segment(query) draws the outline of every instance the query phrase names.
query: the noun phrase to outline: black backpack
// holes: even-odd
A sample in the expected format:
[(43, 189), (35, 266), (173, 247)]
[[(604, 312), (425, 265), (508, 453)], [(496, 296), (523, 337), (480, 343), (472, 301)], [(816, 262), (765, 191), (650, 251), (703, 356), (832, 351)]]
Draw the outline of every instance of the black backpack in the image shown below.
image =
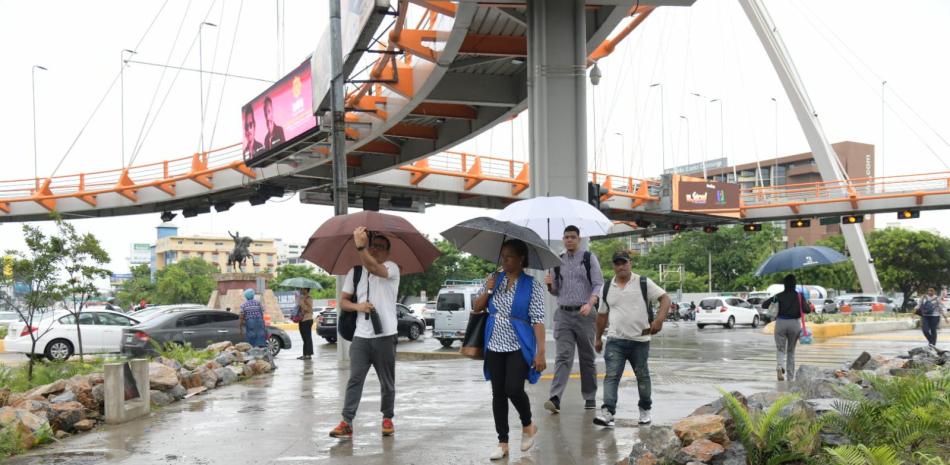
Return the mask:
[[(644, 276), (640, 276), (639, 281), (641, 293), (647, 310), (648, 322), (652, 324), (654, 320), (654, 313), (652, 308), (652, 304), (649, 300), (647, 293), (647, 278)], [(607, 307), (609, 312), (609, 304), (607, 304), (607, 297), (613, 280), (610, 282), (604, 284), (603, 295), (601, 300)]]
[[(338, 311), (338, 331), (341, 337), (348, 341), (352, 341), (354, 336), (357, 324), (357, 312), (347, 311), (342, 311), (342, 305), (340, 305)], [(359, 265), (354, 267), (353, 272), (353, 292), (350, 298), (351, 302), (356, 303), (358, 299), (358, 285), (362, 275), (363, 267)]]
[[(592, 286), (591, 269), (591, 251), (585, 251), (583, 255), (582, 262), (585, 268), (588, 281)], [(560, 270), (560, 266), (554, 267), (554, 271), (555, 279), (559, 282), (558, 286), (560, 287), (561, 275)], [(562, 254), (559, 256), (563, 258), (564, 254)]]

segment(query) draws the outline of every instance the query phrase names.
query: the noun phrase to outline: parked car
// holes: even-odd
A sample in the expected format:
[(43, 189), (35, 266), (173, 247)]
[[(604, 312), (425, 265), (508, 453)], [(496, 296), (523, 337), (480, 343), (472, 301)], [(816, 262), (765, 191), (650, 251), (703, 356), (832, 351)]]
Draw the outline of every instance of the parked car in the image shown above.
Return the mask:
[[(181, 344), (190, 343), (193, 348), (204, 348), (211, 344), (226, 341), (235, 343), (244, 342), (245, 338), (241, 334), (238, 314), (205, 308), (177, 311), (164, 314), (132, 327), (123, 329), (121, 337), (121, 353), (132, 356), (156, 355), (155, 345), (164, 345), (168, 343)], [(266, 326), (268, 350), (275, 356), (283, 349), (290, 349), (291, 341), (286, 332), (274, 326)]]
[(0, 311), (0, 327), (9, 327), (9, 325), (15, 322), (20, 321), (20, 315), (16, 312)]
[(772, 318), (768, 309), (762, 307), (762, 303), (769, 297), (755, 296), (751, 295), (745, 300), (755, 309), (759, 316), (760, 322), (765, 323), (769, 323), (772, 319)]
[(842, 313), (891, 312), (895, 312), (895, 304), (889, 297), (877, 295), (862, 295), (855, 295), (842, 309)]
[[(416, 340), (423, 335), (426, 327), (424, 320), (412, 314), (407, 306), (397, 303), (397, 336), (402, 337), (406, 337), (411, 340)], [(318, 323), (317, 330), (318, 336), (322, 337), (329, 343), (335, 343), (337, 340), (337, 316), (335, 307), (321, 312), (318, 318)]]
[(835, 303), (837, 310), (841, 311), (843, 306), (850, 303), (851, 299), (860, 294), (843, 294), (834, 298)]
[[(21, 321), (10, 323), (7, 336), (4, 340), (6, 351), (23, 353), (30, 356), (59, 361), (66, 360), (79, 351), (79, 336), (76, 326), (76, 316), (65, 310), (58, 310), (34, 319), (32, 327)], [(121, 339), (123, 329), (139, 323), (139, 320), (118, 312), (101, 309), (79, 313), (79, 328), (81, 332), (83, 354), (100, 353), (116, 353), (121, 351)], [(36, 352), (32, 352), (31, 332), (39, 336), (35, 348)]]
[(165, 314), (177, 311), (197, 309), (202, 309), (206, 306), (199, 304), (176, 304), (172, 305), (167, 305), (153, 306), (136, 312), (130, 315), (142, 322), (147, 321), (155, 317)]
[(439, 340), (443, 347), (450, 347), (455, 340), (462, 341), (466, 330), (469, 316), (473, 309), (473, 304), (481, 286), (470, 282), (460, 283), (449, 281), (439, 292), (436, 302), (436, 314), (432, 334)]
[(821, 313), (826, 313), (831, 314), (838, 313), (838, 308), (834, 300), (830, 299), (825, 299), (823, 304), (821, 308)]
[(703, 299), (699, 304), (696, 318), (697, 328), (701, 329), (710, 324), (721, 325), (727, 328), (734, 328), (736, 324), (747, 324), (754, 328), (758, 326), (760, 319), (759, 313), (746, 301), (740, 298), (732, 297), (715, 297)]
[(426, 322), (427, 326), (433, 326), (435, 321), (436, 307), (436, 300), (423, 303), (416, 303), (408, 306), (415, 316), (421, 318)]

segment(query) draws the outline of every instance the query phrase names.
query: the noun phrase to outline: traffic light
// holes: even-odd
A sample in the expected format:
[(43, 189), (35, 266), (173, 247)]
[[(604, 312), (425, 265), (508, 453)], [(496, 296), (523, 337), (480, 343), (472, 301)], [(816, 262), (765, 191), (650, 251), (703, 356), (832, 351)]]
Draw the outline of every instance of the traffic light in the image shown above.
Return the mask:
[(9, 278), (13, 276), (13, 272), (14, 260), (12, 256), (8, 255), (3, 257), (3, 273), (4, 277)]
[(847, 215), (841, 217), (841, 224), (853, 224), (862, 223), (864, 219), (864, 215)]
[(902, 210), (898, 212), (898, 219), (912, 219), (920, 217), (920, 211), (916, 210), (906, 209), (907, 210)]
[(790, 221), (790, 227), (793, 228), (805, 228), (810, 227), (811, 223), (811, 219), (798, 219)]
[(601, 197), (602, 189), (601, 185), (593, 182), (588, 181), (588, 203), (598, 209), (600, 209), (600, 201)]
[(706, 233), (715, 233), (718, 229), (718, 227), (711, 225), (707, 225), (703, 227), (703, 231)]
[(744, 231), (749, 232), (759, 232), (763, 229), (761, 224), (745, 224), (743, 227)]

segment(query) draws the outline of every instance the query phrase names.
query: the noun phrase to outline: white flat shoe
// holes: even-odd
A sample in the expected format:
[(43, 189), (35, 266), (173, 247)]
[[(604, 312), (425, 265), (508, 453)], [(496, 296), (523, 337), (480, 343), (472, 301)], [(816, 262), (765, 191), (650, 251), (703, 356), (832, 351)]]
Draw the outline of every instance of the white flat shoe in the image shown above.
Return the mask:
[(504, 458), (508, 455), (508, 451), (501, 447), (502, 446), (497, 446), (495, 450), (490, 456), (490, 460), (500, 460)]
[(532, 423), (533, 432), (529, 435), (523, 433), (521, 444), (521, 451), (527, 451), (532, 448), (535, 442), (535, 437), (537, 433), (537, 427)]

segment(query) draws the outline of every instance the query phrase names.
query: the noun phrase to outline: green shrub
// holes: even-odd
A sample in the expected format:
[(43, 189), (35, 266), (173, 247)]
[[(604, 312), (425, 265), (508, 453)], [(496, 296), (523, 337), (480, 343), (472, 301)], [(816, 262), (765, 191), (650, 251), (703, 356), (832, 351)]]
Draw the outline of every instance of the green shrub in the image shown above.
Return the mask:
[(61, 379), (66, 379), (74, 376), (87, 374), (102, 370), (103, 359), (87, 359), (85, 363), (77, 361), (54, 362), (46, 361), (35, 363), (33, 370), (33, 380), (28, 380), (28, 368), (26, 364), (14, 367), (0, 366), (0, 385), (9, 388), (13, 392), (23, 392), (39, 386), (51, 383)]
[(198, 350), (192, 347), (190, 343), (178, 344), (171, 341), (161, 345), (153, 340), (150, 343), (160, 356), (170, 359), (176, 360), (178, 363), (183, 364), (188, 360), (197, 359), (201, 361), (211, 360), (216, 356), (215, 352), (207, 349)]
[(813, 421), (796, 411), (784, 416), (781, 411), (799, 398), (792, 394), (782, 396), (764, 412), (751, 412), (731, 394), (719, 388), (725, 400), (725, 405), (735, 422), (736, 435), (747, 451), (747, 464), (752, 465), (774, 465), (804, 462), (810, 458), (819, 446), (818, 433), (822, 425), (822, 421)]
[(20, 442), (18, 433), (15, 429), (8, 427), (0, 427), (0, 460), (4, 459), (10, 456), (18, 454), (23, 452)]
[(6, 326), (2, 326), (4, 327), (0, 327), (0, 339), (4, 339), (8, 333), (8, 327)]

